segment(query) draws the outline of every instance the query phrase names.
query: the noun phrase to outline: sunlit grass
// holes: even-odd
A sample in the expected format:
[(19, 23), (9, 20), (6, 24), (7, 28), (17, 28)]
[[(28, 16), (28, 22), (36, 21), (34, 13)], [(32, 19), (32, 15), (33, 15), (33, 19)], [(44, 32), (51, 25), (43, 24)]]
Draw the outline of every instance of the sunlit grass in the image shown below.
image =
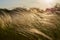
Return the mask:
[[(60, 35), (60, 15), (57, 14), (57, 13), (54, 12), (52, 13), (52, 12), (48, 12), (48, 13), (47, 12), (40, 12), (40, 10), (35, 10), (36, 9), (32, 10), (30, 9), (30, 10), (27, 10), (27, 9), (13, 9), (13, 10), (10, 10), (8, 11), (6, 10), (6, 11), (4, 9), (2, 11), (0, 10), (0, 40), (40, 40), (41, 39), (41, 40), (45, 40), (46, 39), (46, 40), (59, 40), (60, 39), (60, 36), (59, 36)], [(35, 11), (37, 11), (35, 12)], [(35, 10), (35, 11), (34, 10)]]

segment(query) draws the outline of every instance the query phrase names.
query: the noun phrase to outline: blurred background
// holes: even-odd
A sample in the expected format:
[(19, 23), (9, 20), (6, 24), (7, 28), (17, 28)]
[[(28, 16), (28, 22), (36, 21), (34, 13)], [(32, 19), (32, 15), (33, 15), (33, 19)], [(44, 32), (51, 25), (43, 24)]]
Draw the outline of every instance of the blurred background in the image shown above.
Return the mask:
[(0, 8), (6, 8), (11, 9), (16, 7), (20, 7), (29, 8), (33, 7), (43, 9), (49, 8), (53, 7), (56, 3), (60, 3), (60, 0), (0, 0)]

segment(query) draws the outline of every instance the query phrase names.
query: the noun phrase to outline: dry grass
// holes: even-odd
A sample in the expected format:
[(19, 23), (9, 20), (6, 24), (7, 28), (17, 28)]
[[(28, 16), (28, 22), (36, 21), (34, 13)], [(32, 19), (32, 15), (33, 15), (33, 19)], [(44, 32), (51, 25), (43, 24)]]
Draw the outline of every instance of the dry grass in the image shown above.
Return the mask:
[[(50, 12), (52, 13), (47, 12), (49, 13), (45, 12), (41, 13), (38, 9), (38, 11), (34, 9), (34, 10), (29, 9), (31, 10), (29, 10), (21, 8), (20, 9), (18, 8), (16, 9), (10, 10), (4, 9), (0, 9), (0, 40), (60, 40), (60, 35), (59, 37), (60, 33), (60, 15), (58, 15), (58, 13), (53, 12), (55, 13)], [(36, 12), (35, 13), (35, 11), (36, 11)]]

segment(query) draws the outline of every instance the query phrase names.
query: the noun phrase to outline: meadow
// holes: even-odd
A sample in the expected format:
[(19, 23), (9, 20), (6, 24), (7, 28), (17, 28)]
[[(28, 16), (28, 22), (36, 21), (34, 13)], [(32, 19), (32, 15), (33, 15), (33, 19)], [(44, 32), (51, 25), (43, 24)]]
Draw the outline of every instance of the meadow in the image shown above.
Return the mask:
[(60, 8), (59, 10), (60, 7), (57, 8), (56, 6), (56, 10), (52, 12), (53, 11), (45, 11), (41, 10), (38, 8), (29, 8), (31, 9), (23, 8), (16, 8), (11, 10), (5, 9), (0, 9), (0, 40), (60, 40)]

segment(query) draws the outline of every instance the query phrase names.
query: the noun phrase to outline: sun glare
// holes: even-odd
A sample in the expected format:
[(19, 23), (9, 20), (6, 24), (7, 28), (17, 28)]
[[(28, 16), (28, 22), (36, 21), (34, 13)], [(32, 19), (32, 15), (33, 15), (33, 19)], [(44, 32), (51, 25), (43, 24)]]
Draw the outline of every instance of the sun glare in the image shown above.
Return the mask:
[(54, 1), (52, 0), (45, 0), (46, 3), (52, 3)]
[(54, 0), (37, 0), (37, 2), (38, 2), (41, 9), (44, 9), (53, 7), (56, 3), (56, 1)]

